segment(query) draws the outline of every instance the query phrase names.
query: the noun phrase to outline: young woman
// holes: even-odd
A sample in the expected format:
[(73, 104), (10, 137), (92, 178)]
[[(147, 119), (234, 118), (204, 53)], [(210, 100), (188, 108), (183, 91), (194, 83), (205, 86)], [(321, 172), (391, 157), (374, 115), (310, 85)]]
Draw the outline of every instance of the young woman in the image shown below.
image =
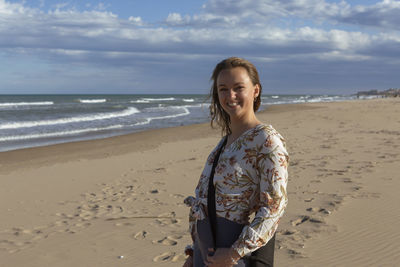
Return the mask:
[[(190, 229), (193, 241), (192, 247), (187, 248), (186, 252), (189, 256), (183, 266), (210, 266), (255, 266), (251, 261), (251, 256), (253, 252), (264, 246), (267, 256), (263, 264), (256, 266), (273, 266), (274, 237), (279, 221), (282, 216), (287, 203), (286, 187), (288, 179), (288, 174), (287, 170), (289, 158), (283, 137), (270, 125), (264, 124), (258, 120), (255, 114), (260, 105), (262, 88), (256, 67), (248, 61), (240, 58), (232, 57), (222, 61), (215, 67), (212, 77), (213, 84), (211, 91), (212, 102), (210, 107), (211, 117), (211, 126), (216, 123), (221, 127), (224, 136), (209, 156), (195, 191), (197, 197), (187, 197), (184, 202), (191, 207), (189, 219)], [(214, 184), (216, 222), (210, 223), (209, 212), (210, 208), (208, 196), (209, 188)], [(215, 157), (220, 150), (220, 154), (213, 177), (213, 183), (209, 185), (209, 180)], [(250, 221), (249, 216), (255, 212), (254, 220)], [(216, 229), (213, 236), (213, 223)]]

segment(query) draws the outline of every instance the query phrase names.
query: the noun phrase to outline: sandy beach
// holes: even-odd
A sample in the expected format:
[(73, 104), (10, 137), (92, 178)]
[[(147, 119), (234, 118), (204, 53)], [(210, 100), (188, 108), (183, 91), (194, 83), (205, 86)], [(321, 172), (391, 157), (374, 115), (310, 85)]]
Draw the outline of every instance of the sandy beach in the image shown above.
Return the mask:
[[(0, 153), (0, 267), (69, 266), (181, 266), (186, 258), (183, 254), (184, 247), (191, 242), (187, 222), (188, 208), (182, 203), (185, 196), (192, 195), (207, 156), (220, 138), (220, 130), (211, 130), (208, 123), (154, 130), (106, 139), (63, 144)], [(258, 115), (259, 120), (274, 126), (285, 138), (290, 156), (288, 195), (290, 202), (278, 229), (275, 258), (276, 266), (394, 266), (400, 262), (400, 214), (398, 210), (400, 181), (399, 177), (400, 165), (400, 98), (389, 98), (340, 102), (274, 105)]]

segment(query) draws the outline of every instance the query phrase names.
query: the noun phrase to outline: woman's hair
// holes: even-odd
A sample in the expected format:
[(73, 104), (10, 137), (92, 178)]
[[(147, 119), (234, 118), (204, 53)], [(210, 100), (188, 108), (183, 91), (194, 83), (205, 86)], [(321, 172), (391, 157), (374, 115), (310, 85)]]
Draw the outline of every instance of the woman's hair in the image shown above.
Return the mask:
[(211, 88), (209, 97), (211, 98), (210, 112), (211, 120), (211, 127), (214, 128), (214, 122), (222, 128), (222, 134), (227, 135), (231, 134), (230, 122), (230, 118), (228, 114), (224, 111), (219, 101), (218, 94), (217, 82), (218, 76), (222, 70), (235, 68), (238, 67), (242, 67), (246, 69), (250, 79), (253, 85), (259, 85), (259, 93), (257, 97), (254, 102), (253, 110), (256, 112), (261, 104), (261, 97), (262, 87), (260, 81), (258, 72), (256, 68), (253, 64), (246, 60), (241, 58), (235, 57), (231, 57), (224, 60), (217, 64), (212, 74), (211, 79), (213, 83)]

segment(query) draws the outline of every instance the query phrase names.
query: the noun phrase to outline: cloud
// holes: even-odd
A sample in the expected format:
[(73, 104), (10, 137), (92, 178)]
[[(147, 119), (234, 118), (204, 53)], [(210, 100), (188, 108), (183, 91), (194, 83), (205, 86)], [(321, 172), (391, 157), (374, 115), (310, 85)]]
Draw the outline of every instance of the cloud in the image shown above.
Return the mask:
[[(85, 69), (90, 77), (100, 70), (107, 70), (113, 81), (122, 77), (117, 73), (135, 73), (138, 81), (142, 79), (141, 85), (145, 86), (147, 79), (143, 74), (167, 72), (188, 72), (184, 78), (198, 81), (186, 66), (195, 65), (209, 71), (217, 59), (237, 55), (248, 58), (266, 68), (275, 67), (270, 71), (282, 79), (282, 74), (276, 73), (277, 69), (288, 75), (304, 75), (303, 70), (325, 78), (327, 74), (320, 74), (322, 68), (333, 70), (340, 74), (342, 70), (353, 71), (347, 66), (362, 66), (359, 70), (372, 71), (365, 66), (379, 66), (391, 73), (400, 56), (400, 35), (398, 31), (400, 23), (398, 16), (400, 6), (399, 1), (386, 0), (373, 5), (353, 6), (345, 1), (335, 2), (327, 2), (323, 0), (240, 0), (209, 0), (199, 14), (185, 15), (174, 12), (167, 15), (161, 23), (145, 21), (139, 16), (131, 16), (127, 19), (120, 18), (117, 14), (107, 11), (107, 5), (101, 4), (94, 6), (90, 10), (80, 11), (68, 5), (60, 5), (46, 12), (38, 8), (30, 8), (21, 3), (11, 3), (4, 0), (0, 0), (0, 46), (4, 54), (17, 54), (31, 58), (37, 57), (43, 65), (60, 69), (59, 75), (72, 65), (80, 69), (82, 74), (70, 71), (76, 77), (85, 77)], [(292, 64), (304, 66), (302, 70), (293, 69)], [(172, 83), (178, 79), (163, 77)], [(356, 25), (357, 29), (347, 27), (346, 25)], [(69, 77), (58, 79), (62, 81), (68, 81)], [(273, 76), (267, 79), (274, 80)]]
[(140, 16), (138, 17), (130, 16), (128, 19), (128, 21), (132, 22), (135, 25), (140, 26), (144, 26), (145, 24), (145, 23)]
[(322, 20), (327, 18), (331, 18), (344, 15), (349, 13), (350, 5), (343, 1), (336, 3), (328, 3), (323, 0), (244, 0), (240, 1), (230, 0), (210, 0), (204, 5), (203, 10), (204, 12), (201, 16), (211, 15), (215, 18), (219, 17), (228, 18), (237, 24), (248, 23), (255, 23), (270, 22), (278, 18), (278, 19), (291, 17), (306, 18), (310, 18), (316, 20)]
[(342, 22), (351, 24), (367, 26), (375, 27), (386, 30), (389, 29), (396, 30), (400, 30), (400, 1), (388, 0), (383, 1), (371, 6), (356, 6), (352, 8), (349, 12), (340, 16), (334, 17), (338, 22)]
[[(78, 11), (74, 9), (55, 9), (45, 13), (38, 9), (27, 8), (20, 4), (13, 4), (0, 0), (0, 10), (3, 20), (8, 22), (0, 26), (0, 46), (9, 48), (16, 47), (50, 49), (127, 52), (183, 52), (218, 53), (222, 50), (237, 50), (242, 53), (247, 50), (249, 43), (256, 51), (264, 48), (284, 53), (312, 53), (320, 51), (352, 50), (355, 54), (359, 50), (382, 43), (381, 33), (372, 34), (359, 31), (349, 31), (332, 27), (327, 29), (310, 26), (292, 27), (283, 27), (272, 24), (263, 24), (263, 19), (245, 23), (240, 23), (242, 19), (246, 19), (252, 14), (257, 14), (259, 18), (268, 18), (278, 14), (284, 16), (296, 15), (301, 16), (313, 16), (343, 18), (355, 14), (353, 10), (359, 10), (358, 14), (365, 13), (366, 7), (361, 11), (361, 7), (350, 8), (346, 2), (334, 3), (327, 3), (323, 0), (309, 0), (269, 1), (253, 0), (233, 1), (211, 0), (205, 5), (203, 13), (190, 16), (177, 13), (170, 13), (164, 21), (165, 25), (158, 25), (143, 21), (141, 17), (132, 16), (127, 19), (121, 19), (117, 15), (105, 10)], [(368, 7), (368, 11), (378, 7), (384, 10), (396, 7), (400, 5), (393, 1), (387, 0), (381, 3)], [(391, 43), (399, 43), (398, 33), (393, 33), (391, 38), (385, 37), (384, 41)]]
[[(253, 25), (244, 24), (236, 27), (186, 27), (182, 28), (179, 26), (215, 21), (215, 17), (211, 18), (204, 15), (196, 17), (182, 16), (176, 13), (169, 14), (166, 20), (170, 27), (162, 27), (145, 23), (140, 17), (131, 17), (125, 20), (110, 12), (104, 11), (96, 11), (56, 10), (37, 16), (41, 11), (32, 9), (25, 9), (21, 8), (22, 12), (8, 16), (9, 23), (0, 27), (0, 33), (4, 38), (0, 38), (0, 46), (9, 48), (16, 47), (23, 47), (27, 49), (55, 49), (77, 51), (132, 52), (141, 52), (145, 53), (154, 52), (191, 54), (192, 53), (217, 54), (225, 52), (253, 55), (275, 54), (281, 57), (285, 54), (311, 54), (319, 52), (325, 53), (338, 50), (349, 50), (355, 53), (359, 50), (372, 45), (379, 40), (376, 36), (360, 32), (352, 32), (341, 30), (327, 30), (309, 27), (309, 26), (292, 29), (253, 24)], [(386, 38), (386, 42), (397, 43), (398, 39), (390, 39)], [(230, 23), (225, 21), (226, 26)], [(30, 25), (29, 29), (26, 25)]]
[[(204, 5), (202, 14), (196, 15), (192, 18), (186, 18), (185, 21), (200, 22), (200, 23), (216, 21), (225, 21), (235, 25), (252, 22), (253, 23), (270, 23), (277, 19), (290, 18), (310, 19), (320, 23), (328, 20), (334, 23), (345, 23), (353, 25), (383, 28), (388, 29), (400, 30), (400, 1), (392, 0), (384, 0), (373, 5), (359, 5), (353, 6), (349, 3), (345, 1), (335, 2), (328, 2), (324, 0), (243, 0), (239, 1), (233, 0), (210, 0)], [(206, 19), (208, 17), (213, 19)]]
[(0, 14), (3, 16), (11, 15), (16, 14), (22, 14), (26, 13), (27, 9), (22, 4), (16, 3), (11, 3), (7, 2), (4, 0), (0, 0)]

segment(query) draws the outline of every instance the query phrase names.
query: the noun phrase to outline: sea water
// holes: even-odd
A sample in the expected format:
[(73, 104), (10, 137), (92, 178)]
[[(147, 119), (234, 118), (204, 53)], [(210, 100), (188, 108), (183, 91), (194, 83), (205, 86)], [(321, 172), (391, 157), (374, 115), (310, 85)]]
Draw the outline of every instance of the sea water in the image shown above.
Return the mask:
[[(0, 95), (0, 152), (24, 148), (76, 141), (103, 138), (151, 129), (161, 128), (200, 123), (209, 121), (209, 111), (210, 101), (206, 95)], [(269, 105), (291, 103), (322, 102), (339, 101), (355, 99), (355, 96), (347, 95), (263, 95), (261, 109), (267, 109)]]

